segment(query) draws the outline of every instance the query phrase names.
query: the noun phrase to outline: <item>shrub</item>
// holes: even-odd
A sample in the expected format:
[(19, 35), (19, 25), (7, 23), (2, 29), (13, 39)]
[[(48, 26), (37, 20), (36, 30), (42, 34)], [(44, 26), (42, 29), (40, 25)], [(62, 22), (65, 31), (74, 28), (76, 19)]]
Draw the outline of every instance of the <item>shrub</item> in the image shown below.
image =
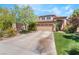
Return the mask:
[(0, 37), (3, 37), (3, 32), (0, 32)]
[(67, 54), (72, 55), (79, 55), (79, 45), (77, 43), (77, 46), (75, 42), (75, 45), (71, 46), (67, 51), (66, 49)]
[(56, 31), (60, 31), (61, 29), (62, 24), (61, 21), (56, 21)]
[(69, 55), (79, 55), (79, 49), (77, 48), (72, 48), (71, 50), (67, 51)]
[(71, 25), (68, 25), (65, 29), (64, 31), (67, 33), (72, 33), (76, 32), (76, 27)]
[(16, 31), (12, 28), (7, 28), (9, 29), (5, 30), (5, 36), (8, 37), (15, 36), (16, 35)]
[(19, 32), (22, 34), (24, 34), (30, 32), (26, 30), (23, 30)]
[(30, 25), (29, 23), (28, 30), (29, 31), (35, 31), (36, 29), (36, 23), (31, 23)]

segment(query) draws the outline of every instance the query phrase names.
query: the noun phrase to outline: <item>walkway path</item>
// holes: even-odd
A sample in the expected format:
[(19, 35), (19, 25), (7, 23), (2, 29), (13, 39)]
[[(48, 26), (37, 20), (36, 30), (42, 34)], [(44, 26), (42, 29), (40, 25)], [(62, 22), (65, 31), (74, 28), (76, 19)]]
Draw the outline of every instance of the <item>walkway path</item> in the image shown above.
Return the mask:
[[(6, 40), (0, 41), (0, 54), (3, 55), (37, 55), (44, 54), (48, 54), (48, 53), (46, 50), (43, 54), (43, 50), (40, 54), (40, 50), (41, 46), (40, 48), (41, 44), (40, 46), (39, 41), (45, 39), (45, 38), (49, 36), (52, 37), (54, 37), (50, 35), (52, 35), (52, 32), (42, 31), (37, 31), (39, 32), (34, 32), (27, 34), (23, 34), (19, 36), (13, 38), (9, 38)], [(53, 41), (51, 37), (50, 39), (47, 40), (50, 40), (51, 44), (50, 45), (51, 48), (47, 49), (51, 51), (51, 54), (56, 54), (55, 44), (54, 43), (54, 38)], [(43, 45), (42, 45), (43, 47), (45, 46)], [(46, 42), (45, 45), (47, 44)], [(46, 48), (45, 47), (45, 49), (46, 49)], [(49, 54), (50, 54), (50, 53), (49, 52)], [(43, 38), (43, 39), (42, 39), (42, 38)]]

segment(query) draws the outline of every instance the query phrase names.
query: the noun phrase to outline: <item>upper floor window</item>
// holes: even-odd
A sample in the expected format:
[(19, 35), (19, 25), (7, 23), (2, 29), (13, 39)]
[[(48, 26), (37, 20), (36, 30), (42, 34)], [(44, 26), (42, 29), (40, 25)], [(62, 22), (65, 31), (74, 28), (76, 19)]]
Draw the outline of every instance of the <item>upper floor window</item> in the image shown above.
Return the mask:
[(47, 16), (47, 19), (51, 19), (51, 17), (49, 16)]
[(39, 17), (39, 20), (41, 20), (41, 17)]
[(42, 20), (45, 20), (45, 17), (42, 17)]

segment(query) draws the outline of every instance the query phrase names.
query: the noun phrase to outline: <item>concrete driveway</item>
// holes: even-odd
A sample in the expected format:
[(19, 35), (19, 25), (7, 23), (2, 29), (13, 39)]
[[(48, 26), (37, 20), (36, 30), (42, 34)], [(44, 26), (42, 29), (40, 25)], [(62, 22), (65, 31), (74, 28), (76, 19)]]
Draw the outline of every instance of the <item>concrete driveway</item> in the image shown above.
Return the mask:
[(48, 31), (36, 31), (38, 32), (33, 32), (28, 34), (24, 34), (17, 36), (13, 38), (9, 38), (6, 40), (0, 41), (0, 55), (43, 55), (43, 54), (47, 55), (51, 54), (51, 55), (55, 54), (54, 55), (56, 54), (55, 44), (54, 40), (53, 33)]

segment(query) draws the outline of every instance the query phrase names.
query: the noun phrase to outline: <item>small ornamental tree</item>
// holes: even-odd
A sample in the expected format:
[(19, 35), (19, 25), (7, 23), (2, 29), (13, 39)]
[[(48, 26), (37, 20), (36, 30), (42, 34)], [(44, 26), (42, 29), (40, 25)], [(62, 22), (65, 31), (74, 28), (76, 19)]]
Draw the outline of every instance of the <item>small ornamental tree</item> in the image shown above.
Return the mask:
[(74, 27), (76, 27), (74, 29), (76, 30), (79, 25), (79, 9), (75, 9), (70, 17), (70, 24)]

